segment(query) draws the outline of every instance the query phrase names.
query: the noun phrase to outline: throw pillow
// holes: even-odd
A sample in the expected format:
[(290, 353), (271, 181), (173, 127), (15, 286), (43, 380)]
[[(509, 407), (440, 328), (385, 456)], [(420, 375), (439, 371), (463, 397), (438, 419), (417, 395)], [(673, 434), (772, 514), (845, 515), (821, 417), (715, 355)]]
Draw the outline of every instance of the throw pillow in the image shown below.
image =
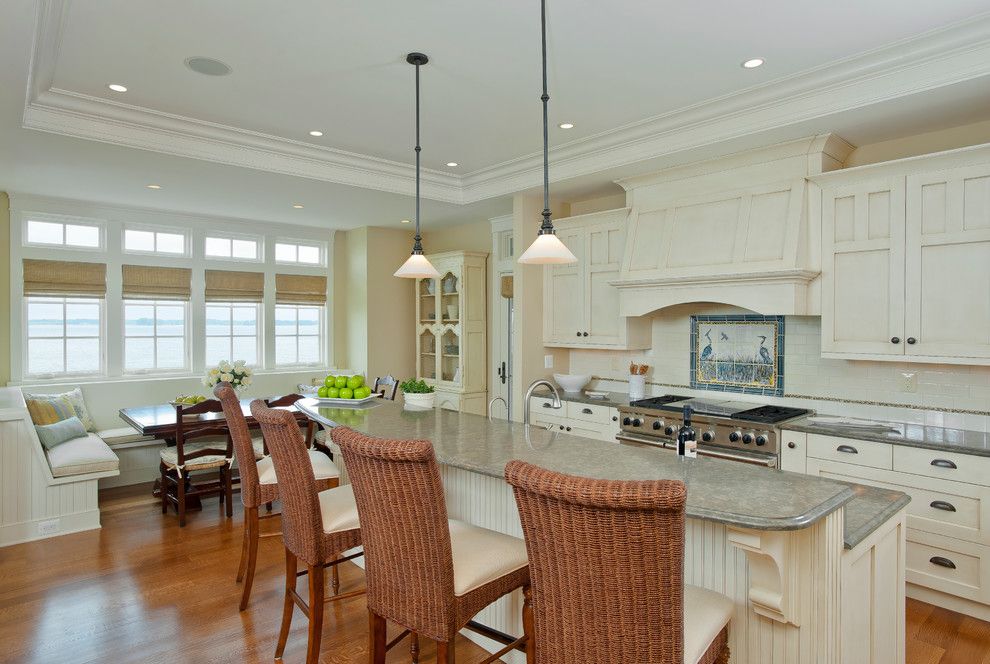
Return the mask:
[(37, 426), (49, 425), (78, 415), (72, 405), (66, 398), (26, 398), (26, 405), (33, 422)]
[[(87, 407), (82, 393), (81, 388), (77, 387), (69, 391), (63, 393), (53, 394), (25, 394), (25, 399), (42, 399), (40, 400), (66, 398), (72, 406), (77, 416), (87, 431), (96, 431), (96, 426)], [(43, 424), (36, 421), (35, 424)]]
[(73, 416), (52, 424), (35, 426), (40, 441), (45, 448), (49, 450), (69, 440), (87, 436), (87, 432), (78, 417)]

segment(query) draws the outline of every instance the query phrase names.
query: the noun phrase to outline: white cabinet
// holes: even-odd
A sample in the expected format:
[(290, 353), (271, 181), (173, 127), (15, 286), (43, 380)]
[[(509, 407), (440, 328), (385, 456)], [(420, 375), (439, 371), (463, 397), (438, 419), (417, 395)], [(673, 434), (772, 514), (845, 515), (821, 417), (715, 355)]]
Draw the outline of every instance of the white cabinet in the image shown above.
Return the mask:
[(544, 345), (559, 347), (629, 349), (648, 348), (651, 343), (648, 319), (622, 317), (619, 313), (618, 291), (609, 283), (619, 278), (626, 237), (626, 226), (630, 209), (620, 209), (556, 220), (558, 238), (574, 253), (578, 260), (575, 264), (546, 266), (544, 276)]
[(990, 365), (990, 223), (990, 146), (825, 174), (814, 179), (822, 186), (822, 355), (826, 357)]
[(536, 426), (552, 429), (573, 435), (616, 443), (616, 436), (619, 432), (619, 414), (616, 408), (605, 404), (591, 404), (563, 401), (560, 409), (552, 408), (552, 398), (531, 396), (531, 423)]

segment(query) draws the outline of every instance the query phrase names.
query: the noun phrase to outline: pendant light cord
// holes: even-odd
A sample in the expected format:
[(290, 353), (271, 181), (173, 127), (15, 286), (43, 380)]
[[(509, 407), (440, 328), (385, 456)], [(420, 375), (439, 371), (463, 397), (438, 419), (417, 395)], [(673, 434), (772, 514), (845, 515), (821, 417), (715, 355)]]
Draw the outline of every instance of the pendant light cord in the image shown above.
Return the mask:
[(540, 234), (554, 233), (551, 217), (549, 195), (548, 124), (548, 104), (549, 100), (547, 76), (547, 41), (546, 18), (546, 0), (541, 0), (542, 59), (542, 78), (543, 90), (541, 98), (543, 107), (543, 162), (544, 194), (544, 209), (542, 213), (543, 219), (540, 230)]
[(416, 180), (415, 184), (416, 194), (416, 223), (413, 252), (415, 254), (423, 254), (420, 230), (420, 156), (421, 152), (420, 137), (420, 63), (415, 63), (415, 102), (416, 106), (415, 117), (415, 129), (416, 137), (415, 141), (416, 165)]

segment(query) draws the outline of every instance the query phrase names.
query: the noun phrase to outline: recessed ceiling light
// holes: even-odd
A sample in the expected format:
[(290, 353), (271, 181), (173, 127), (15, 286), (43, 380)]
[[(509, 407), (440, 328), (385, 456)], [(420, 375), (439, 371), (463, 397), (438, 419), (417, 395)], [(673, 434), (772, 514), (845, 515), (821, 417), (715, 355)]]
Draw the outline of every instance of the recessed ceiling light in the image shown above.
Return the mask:
[(291, 206), (295, 209), (302, 209), (305, 207), (301, 204), (300, 204), (296, 203), (298, 204), (294, 204)]
[(324, 135), (322, 131), (317, 130), (313, 130), (309, 132), (309, 136), (310, 135), (314, 137), (320, 137)]
[(114, 83), (107, 86), (110, 90), (117, 92), (124, 93), (122, 92), (127, 92), (128, 88), (125, 86), (118, 84)]
[(572, 123), (561, 123), (560, 125), (559, 123), (559, 128), (564, 129), (570, 129), (574, 128), (575, 125)]
[(742, 68), (753, 69), (762, 66), (766, 61), (762, 58), (753, 58), (745, 61), (741, 63)]
[(405, 224), (411, 223), (409, 219), (402, 219), (400, 222), (400, 223)]
[(162, 186), (157, 184), (149, 184), (145, 186), (150, 189), (158, 190), (162, 188)]
[(456, 167), (459, 165), (458, 162), (448, 162), (447, 161), (446, 166), (451, 167)]
[(211, 58), (199, 56), (196, 56), (185, 59), (185, 65), (194, 72), (210, 76), (225, 76), (231, 72), (231, 68), (226, 64), (218, 60)]

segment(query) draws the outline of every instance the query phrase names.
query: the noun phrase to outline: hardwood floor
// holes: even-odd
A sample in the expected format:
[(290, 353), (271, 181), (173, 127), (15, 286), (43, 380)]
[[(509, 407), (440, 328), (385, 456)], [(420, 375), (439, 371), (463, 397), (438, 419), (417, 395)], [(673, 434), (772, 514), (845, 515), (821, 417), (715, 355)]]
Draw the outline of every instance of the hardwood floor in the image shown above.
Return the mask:
[[(187, 527), (181, 530), (173, 513), (163, 518), (148, 486), (110, 490), (101, 495), (103, 529), (0, 549), (0, 662), (34, 663), (127, 662), (184, 662), (240, 663), (272, 661), (280, 615), (283, 556), (279, 538), (261, 540), (258, 567), (250, 608), (242, 614), (236, 611), (241, 589), (234, 581), (240, 548), (242, 515), (236, 495), (234, 520), (222, 519), (215, 499), (207, 500), (204, 511), (190, 513)], [(909, 599), (907, 607), (907, 664), (990, 664), (990, 624)], [(368, 623), (363, 597), (327, 605), (321, 662), (337, 664), (366, 663)], [(306, 620), (297, 610), (284, 661), (301, 662), (305, 658)], [(341, 593), (363, 587), (363, 571), (348, 563), (341, 568)], [(466, 639), (458, 638), (457, 662), (477, 662), (485, 654)], [(389, 653), (389, 663), (410, 661), (406, 642)], [(432, 663), (436, 648), (424, 638), (421, 661)], [(277, 519), (262, 526), (277, 527)], [(392, 627), (389, 639), (399, 631)]]
[[(268, 538), (260, 542), (258, 566), (250, 606), (243, 614), (237, 610), (241, 587), (234, 582), (240, 553), (242, 514), (236, 494), (234, 519), (221, 518), (216, 499), (207, 499), (203, 511), (189, 513), (187, 527), (179, 529), (175, 515), (161, 516), (159, 502), (151, 498), (151, 486), (110, 490), (101, 495), (102, 529), (0, 549), (0, 662), (73, 664), (85, 662), (142, 663), (227, 663), (272, 662), (281, 612), (284, 557), (280, 538)], [(368, 616), (363, 596), (326, 605), (321, 662), (337, 664), (367, 663)], [(288, 664), (305, 661), (307, 619), (296, 610), (284, 660)], [(364, 572), (349, 562), (341, 566), (341, 593), (364, 587)], [(478, 662), (485, 653), (464, 638), (457, 639), (457, 662)], [(410, 661), (407, 639), (389, 653), (388, 663)], [(421, 662), (432, 662), (436, 652), (432, 642), (422, 639)], [(262, 528), (278, 527), (278, 520), (269, 520)], [(389, 639), (401, 631), (390, 625)]]

